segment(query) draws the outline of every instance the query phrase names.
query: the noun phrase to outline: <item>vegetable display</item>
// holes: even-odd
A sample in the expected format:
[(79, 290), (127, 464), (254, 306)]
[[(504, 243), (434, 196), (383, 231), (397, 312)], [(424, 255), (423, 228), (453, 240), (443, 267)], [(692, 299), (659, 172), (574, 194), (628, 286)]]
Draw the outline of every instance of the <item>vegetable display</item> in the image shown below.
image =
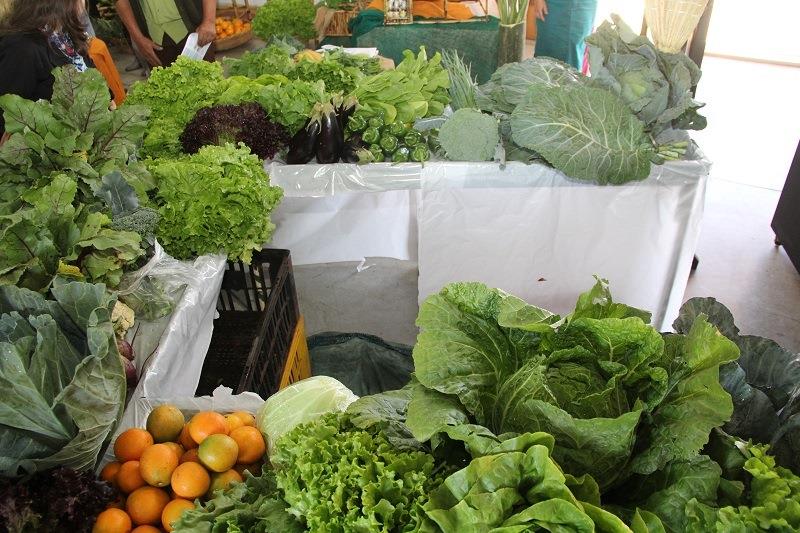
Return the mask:
[(405, 124), (401, 122), (385, 123), (381, 115), (371, 117), (363, 111), (357, 111), (350, 119), (347, 125), (351, 146), (355, 145), (359, 149), (353, 155), (354, 161), (367, 162), (424, 162), (430, 159), (431, 155), (428, 146), (428, 134), (414, 129), (411, 124)]
[(111, 320), (116, 299), (107, 293), (104, 285), (65, 281), (57, 277), (51, 289), (53, 300), (47, 300), (40, 294), (13, 286), (0, 287), (0, 379), (2, 386), (0, 417), (3, 460), (0, 464), (0, 475), (11, 477), (61, 466), (82, 470), (92, 468), (104, 443), (111, 435), (124, 406), (125, 380)]
[[(190, 258), (199, 255), (226, 252), (229, 258), (249, 262), (253, 251), (261, 249), (274, 232), (274, 226), (269, 220), (269, 214), (282, 199), (282, 189), (269, 185), (269, 178), (263, 169), (259, 158), (246, 147), (229, 144), (223, 146), (204, 146), (196, 154), (175, 159), (158, 159), (149, 165), (152, 173), (160, 181), (156, 199), (161, 217), (158, 229), (158, 239), (170, 255), (178, 259)], [(222, 195), (221, 191), (232, 191)]]

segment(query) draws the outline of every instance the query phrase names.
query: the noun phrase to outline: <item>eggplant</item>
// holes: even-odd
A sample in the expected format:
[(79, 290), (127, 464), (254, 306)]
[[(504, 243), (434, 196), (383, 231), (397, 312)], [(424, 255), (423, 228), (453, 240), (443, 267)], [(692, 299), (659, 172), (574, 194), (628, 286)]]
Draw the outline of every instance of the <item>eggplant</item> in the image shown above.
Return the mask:
[(356, 110), (357, 100), (351, 96), (344, 100), (339, 105), (335, 105), (335, 110), (337, 118), (339, 122), (340, 130), (344, 132), (352, 115)]
[(317, 117), (312, 117), (291, 139), (287, 156), (287, 164), (305, 164), (311, 161), (314, 157), (316, 150), (317, 142), (321, 129), (321, 124)]
[(345, 142), (342, 152), (342, 160), (347, 163), (357, 163), (362, 161), (362, 156), (358, 155), (360, 151), (366, 148), (367, 144), (363, 142), (361, 135), (355, 133), (349, 140)]
[(321, 114), (321, 127), (319, 135), (317, 139), (316, 156), (317, 162), (321, 164), (334, 163), (338, 162), (341, 156), (344, 145), (344, 140), (343, 131), (340, 126), (334, 106), (329, 103), (322, 105)]

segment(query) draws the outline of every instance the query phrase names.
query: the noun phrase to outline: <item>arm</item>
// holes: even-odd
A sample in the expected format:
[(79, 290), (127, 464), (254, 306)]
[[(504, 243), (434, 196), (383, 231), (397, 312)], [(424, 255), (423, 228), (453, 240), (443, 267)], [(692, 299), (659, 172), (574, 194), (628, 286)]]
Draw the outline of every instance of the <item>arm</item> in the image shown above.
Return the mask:
[(142, 32), (137, 23), (130, 5), (130, 0), (116, 0), (116, 10), (118, 15), (131, 37), (133, 43), (145, 59), (149, 62), (151, 66), (160, 66), (161, 62), (154, 51), (162, 49), (152, 41)]
[(198, 45), (202, 46), (213, 41), (216, 37), (215, 24), (214, 24), (216, 16), (217, 0), (202, 0), (203, 12), (203, 20), (196, 30), (198, 34)]

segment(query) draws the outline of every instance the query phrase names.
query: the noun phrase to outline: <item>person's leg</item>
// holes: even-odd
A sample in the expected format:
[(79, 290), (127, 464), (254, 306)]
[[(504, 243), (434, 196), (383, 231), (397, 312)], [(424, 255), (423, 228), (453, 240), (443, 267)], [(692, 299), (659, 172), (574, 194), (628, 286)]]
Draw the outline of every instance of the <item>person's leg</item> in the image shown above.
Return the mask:
[(537, 21), (537, 36), (535, 48), (535, 56), (546, 56), (561, 60), (578, 69), (582, 67), (585, 46), (584, 40), (591, 32), (594, 22), (597, 0), (548, 0), (548, 13), (545, 17), (545, 21)]

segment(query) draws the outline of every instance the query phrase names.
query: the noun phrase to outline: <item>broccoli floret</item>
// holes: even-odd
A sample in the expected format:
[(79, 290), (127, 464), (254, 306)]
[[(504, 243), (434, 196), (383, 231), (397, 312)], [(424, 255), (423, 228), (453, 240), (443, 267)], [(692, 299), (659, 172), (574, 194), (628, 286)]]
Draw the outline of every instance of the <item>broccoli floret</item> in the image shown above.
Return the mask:
[(487, 161), (493, 159), (499, 139), (499, 128), (497, 119), (474, 109), (463, 108), (454, 112), (441, 127), (438, 139), (448, 159), (456, 161)]
[(156, 229), (161, 216), (156, 210), (146, 207), (142, 207), (128, 214), (118, 216), (113, 219), (112, 224), (112, 228), (119, 231), (131, 231), (139, 234), (144, 242), (152, 243), (155, 239)]

